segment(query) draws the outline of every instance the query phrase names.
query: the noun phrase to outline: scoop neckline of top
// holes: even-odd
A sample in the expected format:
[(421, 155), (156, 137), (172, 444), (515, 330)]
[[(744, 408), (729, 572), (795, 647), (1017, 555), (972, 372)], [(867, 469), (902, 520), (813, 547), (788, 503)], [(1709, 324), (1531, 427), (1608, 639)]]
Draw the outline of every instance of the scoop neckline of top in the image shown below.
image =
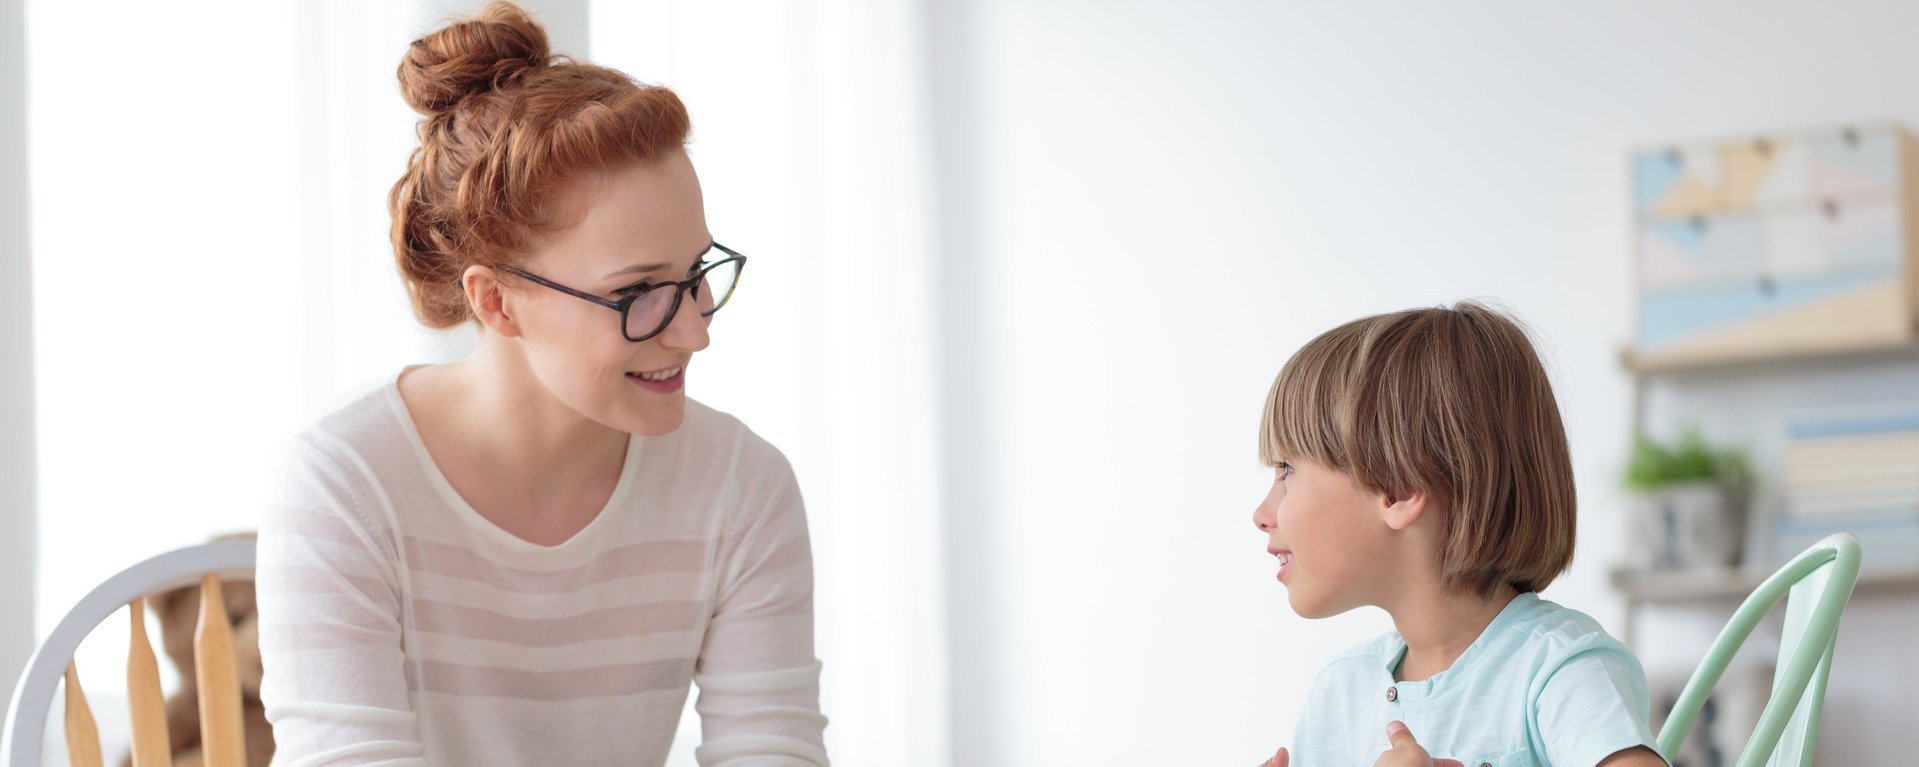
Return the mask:
[(539, 554), (553, 554), (567, 551), (598, 535), (598, 531), (610, 525), (608, 519), (629, 493), (643, 444), (638, 435), (630, 434), (619, 478), (605, 505), (587, 524), (564, 541), (553, 545), (540, 544), (520, 537), (502, 528), (478, 512), (452, 485), (427, 449), (407, 404), (399, 389), (399, 379), (408, 372), (425, 365), (411, 365), (402, 368), (389, 379), (383, 388), (389, 404), (395, 412), (412, 451), (434, 489), (462, 521), (489, 539), (517, 551)]

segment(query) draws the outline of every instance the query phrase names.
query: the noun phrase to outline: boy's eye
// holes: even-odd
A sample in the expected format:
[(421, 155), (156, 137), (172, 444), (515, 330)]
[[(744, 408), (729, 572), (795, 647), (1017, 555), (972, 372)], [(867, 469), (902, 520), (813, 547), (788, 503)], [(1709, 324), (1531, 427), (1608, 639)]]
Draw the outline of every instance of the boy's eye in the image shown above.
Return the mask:
[(1282, 461), (1276, 464), (1277, 478), (1282, 481), (1288, 478), (1293, 472), (1293, 468), (1288, 462)]

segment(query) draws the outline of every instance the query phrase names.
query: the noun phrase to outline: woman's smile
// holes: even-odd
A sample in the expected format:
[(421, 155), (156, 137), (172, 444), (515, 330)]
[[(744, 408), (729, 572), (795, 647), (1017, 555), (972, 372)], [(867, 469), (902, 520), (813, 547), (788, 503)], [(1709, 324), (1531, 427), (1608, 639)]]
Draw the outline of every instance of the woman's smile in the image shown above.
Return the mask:
[(629, 372), (625, 374), (627, 380), (646, 390), (658, 393), (668, 394), (680, 391), (684, 387), (686, 363), (683, 362), (675, 366), (648, 372)]

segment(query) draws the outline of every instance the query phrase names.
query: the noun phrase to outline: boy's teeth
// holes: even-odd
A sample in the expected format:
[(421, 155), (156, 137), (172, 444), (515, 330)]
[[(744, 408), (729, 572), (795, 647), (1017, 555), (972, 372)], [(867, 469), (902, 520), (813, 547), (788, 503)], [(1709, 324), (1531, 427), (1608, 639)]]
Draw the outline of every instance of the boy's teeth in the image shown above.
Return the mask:
[(669, 379), (678, 374), (680, 367), (654, 373), (644, 373), (640, 376), (646, 380), (661, 381)]

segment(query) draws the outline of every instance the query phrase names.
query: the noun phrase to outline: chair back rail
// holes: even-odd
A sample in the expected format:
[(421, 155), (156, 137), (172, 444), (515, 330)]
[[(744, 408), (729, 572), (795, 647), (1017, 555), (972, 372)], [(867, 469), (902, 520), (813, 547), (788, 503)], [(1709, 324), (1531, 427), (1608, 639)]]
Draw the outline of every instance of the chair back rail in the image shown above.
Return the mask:
[(200, 610), (194, 643), (199, 711), (205, 767), (247, 767), (239, 680), (231, 628), (218, 576), (210, 573), (203, 577)]
[(86, 701), (75, 664), (69, 662), (65, 672), (65, 738), (68, 749), (68, 760), (70, 767), (102, 767), (101, 749), (97, 727)]
[[(228, 540), (193, 546), (164, 553), (127, 568), (99, 584), (69, 610), (30, 657), (15, 686), (0, 735), (0, 764), (9, 767), (41, 767), (48, 714), (63, 676), (69, 676), (67, 700), (79, 702), (79, 717), (92, 724), (91, 712), (86, 709), (76, 669), (71, 669), (73, 654), (88, 634), (120, 608), (151, 594), (204, 582), (208, 574), (237, 579), (253, 578), (257, 547), (252, 540)], [(233, 670), (230, 627), (227, 628), (225, 678), (237, 685), (237, 674)], [(138, 660), (129, 658), (129, 698), (137, 695), (131, 677)], [(227, 739), (240, 744), (237, 761), (227, 762), (234, 767), (244, 765), (244, 741)], [(93, 757), (98, 760), (98, 733), (91, 737)], [(84, 744), (76, 749), (69, 729), (69, 751), (84, 753)], [(211, 759), (214, 746), (208, 745), (209, 767), (219, 767)], [(236, 685), (232, 706), (237, 716), (238, 694)], [(234, 734), (242, 732), (236, 720), (232, 727)], [(141, 715), (135, 714), (136, 729)], [(224, 616), (223, 606), (216, 615)]]
[(1684, 689), (1657, 738), (1659, 752), (1670, 760), (1684, 741), (1712, 691), (1736, 653), (1761, 620), (1783, 599), (1788, 604), (1772, 691), (1758, 723), (1735, 763), (1739, 767), (1810, 765), (1834, 647), (1839, 620), (1857, 582), (1861, 557), (1859, 540), (1850, 534), (1838, 533), (1815, 543), (1762, 582), (1735, 612)]
[(157, 662), (146, 632), (144, 598), (136, 598), (129, 603), (131, 617), (127, 671), (131, 742), (130, 747), (132, 767), (172, 767), (170, 736), (165, 718), (164, 699), (159, 679)]

